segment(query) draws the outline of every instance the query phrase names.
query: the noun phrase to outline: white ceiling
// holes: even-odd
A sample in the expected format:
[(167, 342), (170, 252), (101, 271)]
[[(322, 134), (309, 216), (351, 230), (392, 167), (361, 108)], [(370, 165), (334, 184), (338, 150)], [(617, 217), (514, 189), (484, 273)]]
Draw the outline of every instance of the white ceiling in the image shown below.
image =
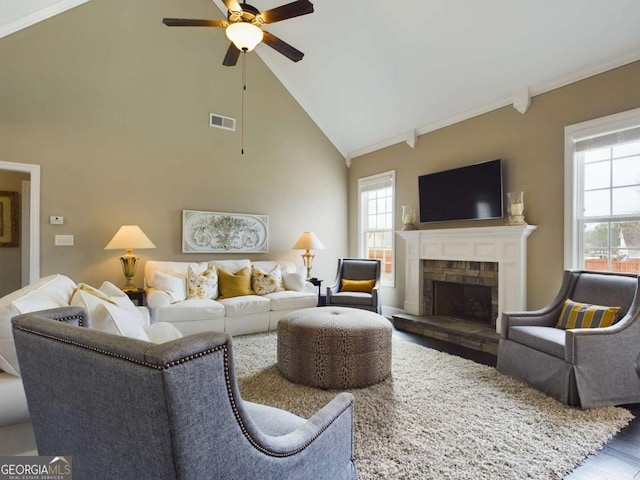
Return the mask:
[(63, 12), (80, 4), (85, 3), (90, 0), (0, 0), (0, 38), (20, 30), (52, 16)]
[[(408, 132), (424, 133), (512, 103), (515, 93), (527, 88), (534, 95), (610, 69), (640, 59), (640, 0), (407, 0), (400, 2), (385, 0), (313, 0), (315, 13), (263, 27), (305, 53), (303, 61), (294, 63), (262, 44), (255, 50), (259, 55), (343, 155), (348, 159), (406, 140)], [(0, 5), (0, 37), (5, 18), (12, 18), (20, 9), (32, 15), (34, 10), (70, 7), (88, 0), (1, 0)], [(249, 0), (261, 11), (289, 2), (285, 0)], [(211, 0), (220, 10), (212, 8), (211, 18), (224, 18), (223, 0)]]

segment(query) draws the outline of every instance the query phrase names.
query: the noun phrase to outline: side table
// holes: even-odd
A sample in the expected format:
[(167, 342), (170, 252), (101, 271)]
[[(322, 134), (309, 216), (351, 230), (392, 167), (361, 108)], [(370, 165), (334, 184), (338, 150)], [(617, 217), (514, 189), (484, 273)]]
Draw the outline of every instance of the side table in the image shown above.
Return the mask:
[(145, 293), (144, 289), (140, 288), (136, 288), (135, 290), (128, 290), (123, 292), (133, 301), (131, 302), (137, 302), (138, 307), (139, 306), (143, 306), (145, 303)]
[(318, 287), (318, 306), (324, 306), (326, 303), (326, 296), (321, 294), (321, 285), (323, 281), (323, 280), (314, 277), (309, 279), (309, 282), (313, 284), (314, 286)]

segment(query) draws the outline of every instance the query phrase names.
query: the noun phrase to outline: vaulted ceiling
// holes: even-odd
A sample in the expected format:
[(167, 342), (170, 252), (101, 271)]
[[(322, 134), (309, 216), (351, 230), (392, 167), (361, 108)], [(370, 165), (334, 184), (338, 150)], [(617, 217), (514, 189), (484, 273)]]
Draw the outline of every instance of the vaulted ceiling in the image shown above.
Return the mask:
[[(256, 48), (258, 54), (342, 154), (348, 159), (397, 143), (450, 124), (522, 100), (528, 94), (535, 95), (640, 59), (640, 0), (538, 0), (534, 1), (494, 0), (407, 0), (400, 2), (377, 0), (312, 0), (315, 13), (266, 26), (267, 30), (304, 52), (304, 59), (295, 64), (263, 44)], [(25, 18), (38, 20), (39, 15), (57, 13), (89, 0), (3, 0), (0, 4), (0, 37), (25, 22)], [(289, 0), (252, 0), (252, 4), (261, 11), (283, 4)], [(224, 18), (226, 11), (222, 0), (213, 0), (210, 19)], [(228, 42), (221, 30), (220, 42)]]

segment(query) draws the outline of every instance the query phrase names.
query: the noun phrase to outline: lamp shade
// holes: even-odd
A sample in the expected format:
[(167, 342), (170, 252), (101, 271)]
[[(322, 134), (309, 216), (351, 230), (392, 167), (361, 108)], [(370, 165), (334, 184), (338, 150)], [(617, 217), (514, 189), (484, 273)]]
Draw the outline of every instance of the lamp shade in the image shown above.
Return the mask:
[(232, 23), (225, 30), (227, 36), (240, 51), (248, 52), (254, 49), (263, 39), (263, 32), (259, 27), (251, 23), (241, 21), (241, 22)]
[(106, 250), (123, 249), (127, 250), (136, 249), (143, 249), (156, 248), (154, 244), (151, 241), (137, 225), (123, 225), (118, 231), (107, 245), (105, 248)]
[(292, 249), (317, 250), (321, 250), (325, 248), (321, 242), (316, 235), (312, 232), (304, 231), (300, 236), (294, 245)]

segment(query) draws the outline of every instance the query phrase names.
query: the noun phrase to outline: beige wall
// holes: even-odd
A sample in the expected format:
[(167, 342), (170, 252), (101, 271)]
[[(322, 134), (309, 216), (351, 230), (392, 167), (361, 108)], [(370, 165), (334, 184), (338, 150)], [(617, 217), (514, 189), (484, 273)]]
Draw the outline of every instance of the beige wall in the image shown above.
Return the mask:
[[(12, 247), (0, 248), (0, 297), (21, 287), (21, 249), (19, 245), (18, 247)], [(22, 187), (22, 181), (29, 181), (29, 175), (22, 173), (0, 170), (0, 191), (19, 192), (19, 206), (21, 201)]]
[[(347, 252), (347, 170), (343, 158), (255, 54), (247, 54), (247, 89), (245, 99), (245, 154), (241, 156), (241, 134), (208, 127), (208, 112), (241, 118), (241, 67), (228, 68), (221, 65), (228, 43), (223, 31), (204, 28), (168, 28), (161, 23), (162, 17), (219, 18), (223, 16), (210, 0), (95, 0), (0, 40), (0, 105), (0, 160), (41, 165), (41, 275), (62, 272), (76, 280), (96, 284), (106, 280), (122, 283), (118, 253), (103, 248), (122, 224), (139, 224), (158, 248), (138, 251), (143, 261), (150, 259), (201, 261), (230, 255), (181, 254), (181, 210), (186, 209), (270, 215), (270, 253), (253, 255), (255, 259), (287, 258), (301, 265), (300, 252), (290, 248), (303, 230), (314, 230), (327, 249), (317, 252), (313, 273), (324, 279), (334, 278), (337, 258)], [(55, 234), (75, 234), (75, 247), (54, 247)], [(64, 226), (48, 225), (50, 215), (65, 216)], [(135, 279), (141, 284), (142, 268)]]
[[(349, 172), (349, 218), (357, 218), (357, 181), (360, 177), (392, 169), (396, 170), (397, 193), (396, 204), (396, 226), (401, 227), (401, 206), (405, 204), (418, 205), (417, 177), (422, 174), (498, 158), (504, 159), (505, 191), (525, 191), (526, 220), (540, 228), (531, 235), (528, 244), (528, 307), (533, 308), (541, 307), (550, 301), (559, 288), (563, 267), (563, 210), (564, 126), (635, 108), (640, 106), (640, 61), (535, 97), (528, 113), (522, 115), (509, 106), (421, 136), (413, 150), (405, 144), (400, 144), (354, 159)], [(397, 281), (395, 289), (384, 289), (383, 304), (402, 308), (404, 296), (404, 241), (396, 235), (396, 251)], [(429, 224), (423, 224), (420, 228), (444, 228), (503, 225), (505, 220)], [(350, 222), (349, 233), (351, 254), (357, 252), (356, 223)]]

